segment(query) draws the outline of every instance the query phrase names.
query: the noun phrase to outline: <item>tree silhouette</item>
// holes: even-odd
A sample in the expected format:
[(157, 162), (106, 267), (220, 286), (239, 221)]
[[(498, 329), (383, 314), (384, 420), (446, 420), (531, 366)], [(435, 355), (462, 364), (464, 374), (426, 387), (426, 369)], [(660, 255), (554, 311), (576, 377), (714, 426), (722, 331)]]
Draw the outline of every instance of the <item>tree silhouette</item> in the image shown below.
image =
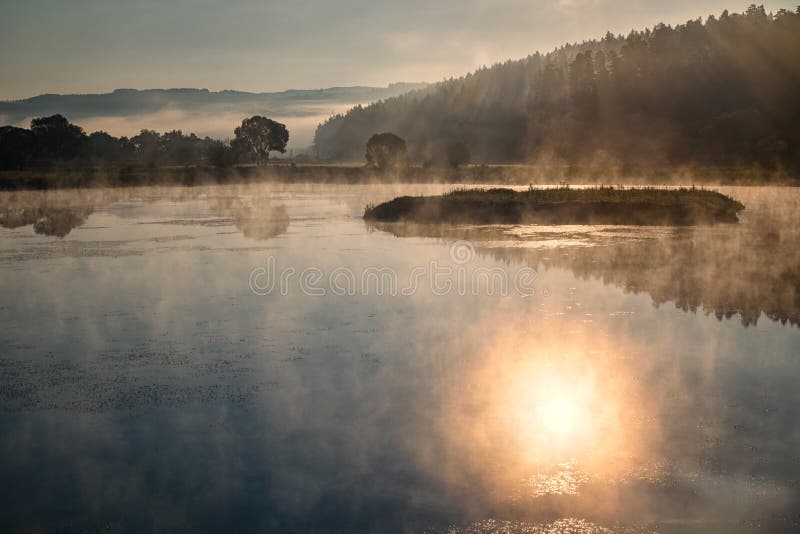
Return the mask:
[(462, 141), (450, 142), (446, 147), (446, 155), (447, 161), (450, 167), (455, 168), (468, 164), (471, 160), (471, 154), (468, 145)]
[(139, 134), (131, 139), (134, 149), (138, 159), (149, 166), (155, 166), (163, 161), (166, 150), (166, 145), (160, 134), (157, 131), (142, 129)]
[(289, 133), (285, 125), (265, 117), (259, 116), (254, 116), (243, 120), (241, 126), (237, 127), (234, 132), (237, 143), (245, 147), (254, 154), (257, 164), (261, 165), (270, 159), (268, 154), (272, 151), (285, 152), (289, 137)]
[[(18, 170), (34, 165), (48, 165), (52, 163), (68, 161), (85, 165), (106, 165), (140, 163), (152, 167), (159, 165), (185, 165), (207, 163), (219, 167), (231, 167), (251, 148), (242, 139), (234, 139), (228, 144), (207, 137), (203, 138), (176, 130), (162, 134), (152, 130), (143, 130), (131, 138), (114, 136), (102, 131), (86, 135), (80, 127), (70, 123), (61, 114), (48, 117), (33, 119), (30, 130), (8, 126), (0, 127), (0, 170)], [(276, 128), (277, 141), (273, 140), (274, 150), (284, 150), (288, 132), (282, 133)]]
[[(228, 144), (207, 137), (201, 138), (194, 134), (183, 134), (179, 129), (162, 134), (152, 130), (142, 130), (134, 138), (115, 137), (101, 130), (86, 136), (81, 128), (72, 124), (61, 115), (32, 119), (31, 130), (9, 126), (0, 127), (0, 170), (18, 170), (34, 165), (47, 165), (58, 162), (67, 162), (83, 165), (145, 164), (150, 167), (161, 165), (183, 165), (208, 163), (221, 167), (231, 167), (251, 148), (241, 139), (234, 139)], [(288, 134), (280, 124), (271, 135), (273, 149), (284, 151)]]
[(233, 167), (238, 161), (241, 155), (244, 151), (240, 143), (235, 140), (229, 145), (220, 141), (212, 141), (207, 149), (207, 159), (210, 164), (216, 168), (223, 169)]
[(72, 159), (78, 156), (87, 138), (81, 127), (71, 124), (63, 115), (56, 115), (40, 118), (36, 118), (31, 121), (31, 130), (36, 142), (37, 159), (46, 161), (63, 161)]
[(408, 160), (406, 144), (404, 140), (392, 133), (383, 133), (379, 134), (375, 134), (367, 141), (365, 158), (366, 156), (367, 165), (382, 171), (393, 169), (401, 169), (407, 165)]
[(0, 169), (16, 170), (23, 169), (35, 155), (36, 145), (36, 141), (31, 131), (26, 129), (9, 126), (0, 127)]
[(123, 146), (119, 139), (103, 131), (97, 131), (89, 135), (86, 147), (88, 153), (86, 154), (87, 158), (95, 162), (100, 162), (105, 163), (119, 161), (123, 160)]

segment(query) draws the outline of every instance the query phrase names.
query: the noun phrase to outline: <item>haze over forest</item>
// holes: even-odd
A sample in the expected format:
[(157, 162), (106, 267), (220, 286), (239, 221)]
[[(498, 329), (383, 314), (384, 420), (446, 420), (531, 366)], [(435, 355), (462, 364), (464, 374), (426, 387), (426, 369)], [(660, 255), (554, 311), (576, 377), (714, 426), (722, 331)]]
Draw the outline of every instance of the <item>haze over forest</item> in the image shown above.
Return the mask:
[[(537, 51), (521, 59), (511, 59), (436, 83), (392, 83), (385, 87), (352, 86), (264, 93), (199, 89), (122, 89), (100, 94), (46, 94), (22, 100), (0, 102), (0, 121), (25, 129), (33, 118), (59, 115), (85, 131), (133, 139), (137, 134), (162, 132), (204, 140), (204, 146), (213, 146), (217, 139), (229, 145), (232, 130), (248, 115), (266, 116), (288, 126), (289, 142), (280, 144), (279, 151), (295, 155), (306, 152), (304, 162), (363, 163), (366, 142), (378, 133), (391, 133), (403, 147), (403, 162), (424, 166), (472, 163), (548, 163), (607, 167), (611, 165), (749, 167), (792, 175), (800, 166), (800, 130), (795, 119), (800, 113), (800, 62), (800, 8), (771, 10), (753, 4), (741, 12), (722, 11), (679, 24), (647, 24), (626, 33), (607, 32), (604, 37), (563, 44), (547, 54)], [(98, 155), (84, 147), (67, 155), (44, 158), (38, 153), (7, 167), (20, 168), (28, 163), (66, 162), (80, 153), (86, 162)], [(9, 139), (29, 135), (19, 129), (3, 128), (8, 147), (18, 146)], [(210, 153), (201, 146), (191, 163), (210, 162)], [(561, 12), (564, 24), (579, 15)], [(229, 164), (242, 163), (238, 157), (225, 157)], [(399, 60), (392, 55), (383, 58), (388, 65)], [(131, 152), (125, 161), (142, 160)], [(457, 158), (446, 155), (457, 148)], [(588, 13), (597, 8), (583, 5)]]
[(648, 29), (563, 46), (548, 54), (535, 53), (521, 60), (507, 62), (423, 89), (334, 116), (316, 131), (315, 146), (324, 159), (358, 160), (365, 140), (372, 132), (390, 131), (407, 140), (411, 160), (430, 161), (447, 143), (460, 142), (470, 147), (474, 162), (524, 162), (609, 163), (741, 165), (800, 168), (800, 98), (800, 10), (768, 13), (763, 6), (752, 6), (740, 14), (725, 12), (675, 26), (660, 24)]
[(392, 97), (422, 86), (414, 83), (393, 83), (385, 87), (334, 87), (322, 89), (290, 90), (273, 93), (252, 93), (232, 90), (214, 91), (190, 88), (137, 90), (133, 89), (117, 89), (110, 93), (92, 94), (46, 94), (20, 100), (0, 102), (0, 123), (27, 127), (32, 118), (60, 114), (77, 123), (87, 131), (103, 131), (115, 136), (134, 136), (144, 129), (163, 131), (181, 130), (220, 139), (230, 138), (233, 128), (246, 116), (259, 114), (281, 119), (288, 124), (292, 131), (291, 147), (306, 148), (311, 144), (315, 127), (330, 115), (354, 105)]

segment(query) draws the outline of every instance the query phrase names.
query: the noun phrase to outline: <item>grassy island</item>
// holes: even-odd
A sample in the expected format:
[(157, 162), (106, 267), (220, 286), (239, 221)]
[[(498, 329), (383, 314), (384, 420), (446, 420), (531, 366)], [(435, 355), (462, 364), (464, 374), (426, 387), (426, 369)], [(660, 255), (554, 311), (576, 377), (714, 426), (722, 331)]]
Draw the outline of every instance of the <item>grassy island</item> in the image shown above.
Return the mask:
[(368, 221), (389, 222), (478, 224), (531, 224), (554, 225), (571, 224), (660, 225), (686, 226), (738, 222), (737, 214), (745, 208), (741, 203), (716, 191), (693, 188), (668, 189), (664, 188), (628, 188), (606, 187), (578, 188), (561, 187), (557, 188), (531, 188), (522, 192), (504, 188), (486, 189), (458, 189), (440, 196), (420, 197), (403, 196), (376, 206), (367, 206), (363, 217)]

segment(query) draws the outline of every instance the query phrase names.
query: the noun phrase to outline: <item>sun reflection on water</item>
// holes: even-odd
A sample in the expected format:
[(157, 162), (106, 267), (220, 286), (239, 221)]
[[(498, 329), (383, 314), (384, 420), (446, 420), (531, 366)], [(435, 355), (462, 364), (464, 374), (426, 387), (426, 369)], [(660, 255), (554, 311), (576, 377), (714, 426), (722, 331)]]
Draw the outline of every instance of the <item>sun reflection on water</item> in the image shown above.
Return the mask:
[(548, 495), (577, 495), (581, 487), (589, 481), (589, 476), (584, 472), (580, 470), (575, 460), (558, 465), (556, 469), (549, 471), (536, 473), (524, 479), (520, 492), (521, 494), (516, 500), (522, 500), (518, 498), (537, 497)]
[(582, 488), (598, 480), (619, 480), (637, 466), (650, 461), (647, 441), (655, 438), (642, 432), (644, 398), (619, 354), (624, 352), (607, 340), (558, 339), (555, 332), (552, 338), (527, 341), (514, 334), (496, 339), (479, 364), (469, 369), (465, 380), (469, 387), (469, 396), (462, 391), (455, 392), (448, 409), (448, 421), (457, 431), (460, 446), (470, 458), (479, 458), (495, 494), (513, 503), (553, 495), (580, 497)]
[(597, 370), (571, 355), (565, 358), (536, 357), (528, 358), (512, 363), (506, 372), (504, 392), (499, 397), (495, 395), (494, 405), (505, 425), (500, 431), (508, 433), (516, 444), (519, 453), (536, 460), (546, 459), (559, 463), (566, 461), (575, 456), (586, 456), (587, 452), (596, 452), (599, 444), (618, 434), (620, 422), (617, 406), (618, 400), (612, 391), (607, 391), (602, 382), (598, 382)]
[(591, 435), (594, 421), (593, 407), (598, 401), (595, 397), (595, 386), (591, 377), (578, 374), (569, 374), (569, 370), (559, 369), (551, 365), (540, 366), (525, 364), (514, 375), (509, 386), (507, 404), (514, 428), (519, 435), (528, 443), (543, 440), (561, 447), (569, 446), (574, 447)]
[(437, 531), (432, 530), (428, 532), (442, 532), (448, 534), (552, 534), (650, 534), (655, 531), (643, 528), (629, 528), (618, 526), (611, 528), (595, 524), (585, 520), (574, 518), (565, 518), (549, 523), (534, 523), (522, 521), (507, 521), (492, 519), (477, 521), (463, 527), (454, 526), (445, 530)]
[(569, 396), (559, 393), (546, 400), (538, 406), (537, 414), (541, 423), (546, 430), (562, 437), (571, 435), (576, 429), (578, 420), (582, 414), (581, 413), (582, 407), (577, 405), (574, 399)]

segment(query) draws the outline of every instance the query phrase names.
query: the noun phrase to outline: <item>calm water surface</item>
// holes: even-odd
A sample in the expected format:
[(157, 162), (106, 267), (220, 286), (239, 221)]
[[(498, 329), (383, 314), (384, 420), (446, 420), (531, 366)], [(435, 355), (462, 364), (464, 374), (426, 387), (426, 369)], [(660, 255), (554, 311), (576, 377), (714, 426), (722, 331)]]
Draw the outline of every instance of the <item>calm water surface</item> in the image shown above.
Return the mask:
[[(740, 224), (708, 228), (368, 226), (359, 218), (365, 204), (404, 194), (432, 194), (449, 188), (433, 186), (281, 186), (142, 189), (0, 194), (0, 530), (5, 532), (392, 531), (425, 532), (796, 532), (800, 527), (800, 246), (800, 193), (793, 189), (725, 189), (748, 206)], [(431, 267), (451, 272), (433, 286)], [(270, 274), (288, 276), (269, 290)]]

